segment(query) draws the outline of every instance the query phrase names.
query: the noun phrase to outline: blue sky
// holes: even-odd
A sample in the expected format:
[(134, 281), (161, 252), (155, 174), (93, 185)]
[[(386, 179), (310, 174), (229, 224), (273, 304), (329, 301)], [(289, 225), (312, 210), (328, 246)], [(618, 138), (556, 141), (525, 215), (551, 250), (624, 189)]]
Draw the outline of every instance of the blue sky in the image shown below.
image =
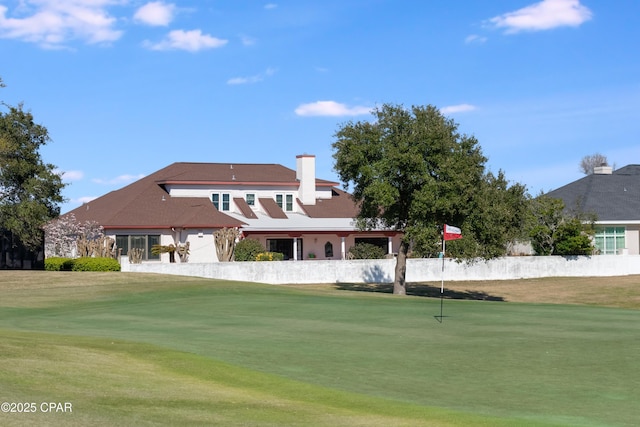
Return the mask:
[(52, 140), (41, 152), (45, 162), (56, 164), (66, 181), (64, 212), (177, 161), (253, 163), (278, 163), (295, 169), (296, 154), (316, 154), (318, 178), (336, 180), (331, 147), (336, 130), (345, 122), (371, 119), (370, 110), (384, 103), (436, 106), (460, 125), (460, 131), (477, 137), (492, 171), (503, 170), (509, 180), (527, 185), (531, 194), (551, 190), (581, 177), (579, 162), (584, 156), (602, 152), (617, 168), (640, 160), (640, 0), (459, 0), (437, 1), (384, 0), (285, 0), (279, 1), (225, 0), (161, 1), (129, 0), (0, 0), (0, 75), (7, 87), (0, 91), (0, 100), (10, 104), (22, 102), (49, 131)]

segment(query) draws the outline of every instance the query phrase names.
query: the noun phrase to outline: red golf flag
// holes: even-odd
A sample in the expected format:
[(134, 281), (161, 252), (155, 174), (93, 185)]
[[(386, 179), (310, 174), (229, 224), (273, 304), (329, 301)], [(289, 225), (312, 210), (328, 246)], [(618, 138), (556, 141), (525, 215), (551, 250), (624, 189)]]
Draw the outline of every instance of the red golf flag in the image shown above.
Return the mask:
[(463, 237), (460, 228), (452, 226), (445, 224), (444, 227), (444, 240), (446, 241), (459, 239)]

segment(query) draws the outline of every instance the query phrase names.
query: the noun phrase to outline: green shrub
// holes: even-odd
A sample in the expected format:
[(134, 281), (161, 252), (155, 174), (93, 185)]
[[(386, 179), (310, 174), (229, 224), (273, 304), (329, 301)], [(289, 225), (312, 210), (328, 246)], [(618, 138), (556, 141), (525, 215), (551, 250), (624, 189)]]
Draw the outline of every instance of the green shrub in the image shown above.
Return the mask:
[(83, 257), (77, 259), (73, 261), (72, 271), (120, 271), (120, 265), (116, 259), (103, 257)]
[(234, 254), (235, 261), (255, 261), (258, 255), (266, 251), (265, 247), (258, 240), (254, 239), (243, 239), (236, 244)]
[(51, 258), (46, 258), (44, 263), (46, 271), (63, 271), (65, 264), (72, 260), (70, 258), (62, 257), (49, 257)]
[(61, 267), (61, 271), (73, 271), (74, 266), (76, 261), (76, 259), (68, 258), (70, 259), (65, 260)]
[(281, 261), (285, 258), (283, 253), (275, 252), (264, 252), (257, 254), (257, 255), (255, 259), (257, 261)]
[(352, 259), (384, 259), (386, 254), (385, 250), (378, 246), (368, 243), (357, 243), (349, 249)]

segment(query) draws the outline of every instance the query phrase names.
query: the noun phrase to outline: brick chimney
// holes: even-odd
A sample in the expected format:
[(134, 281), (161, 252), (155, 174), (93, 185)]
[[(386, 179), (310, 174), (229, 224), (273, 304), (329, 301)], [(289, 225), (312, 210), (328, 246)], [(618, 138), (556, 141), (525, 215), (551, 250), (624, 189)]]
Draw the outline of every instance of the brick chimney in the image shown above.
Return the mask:
[(306, 205), (316, 205), (316, 187), (315, 183), (316, 179), (315, 174), (315, 155), (304, 154), (296, 156), (296, 179), (300, 182), (298, 194), (302, 203)]

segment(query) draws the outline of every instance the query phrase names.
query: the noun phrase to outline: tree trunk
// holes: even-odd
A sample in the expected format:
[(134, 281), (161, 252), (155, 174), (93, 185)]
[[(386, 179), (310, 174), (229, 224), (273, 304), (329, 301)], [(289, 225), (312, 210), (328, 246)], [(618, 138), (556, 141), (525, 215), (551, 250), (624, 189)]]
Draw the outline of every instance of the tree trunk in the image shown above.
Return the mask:
[(403, 240), (402, 240), (400, 244), (395, 270), (395, 275), (393, 291), (393, 295), (406, 295), (406, 285), (405, 281), (406, 273), (406, 262), (409, 244)]

